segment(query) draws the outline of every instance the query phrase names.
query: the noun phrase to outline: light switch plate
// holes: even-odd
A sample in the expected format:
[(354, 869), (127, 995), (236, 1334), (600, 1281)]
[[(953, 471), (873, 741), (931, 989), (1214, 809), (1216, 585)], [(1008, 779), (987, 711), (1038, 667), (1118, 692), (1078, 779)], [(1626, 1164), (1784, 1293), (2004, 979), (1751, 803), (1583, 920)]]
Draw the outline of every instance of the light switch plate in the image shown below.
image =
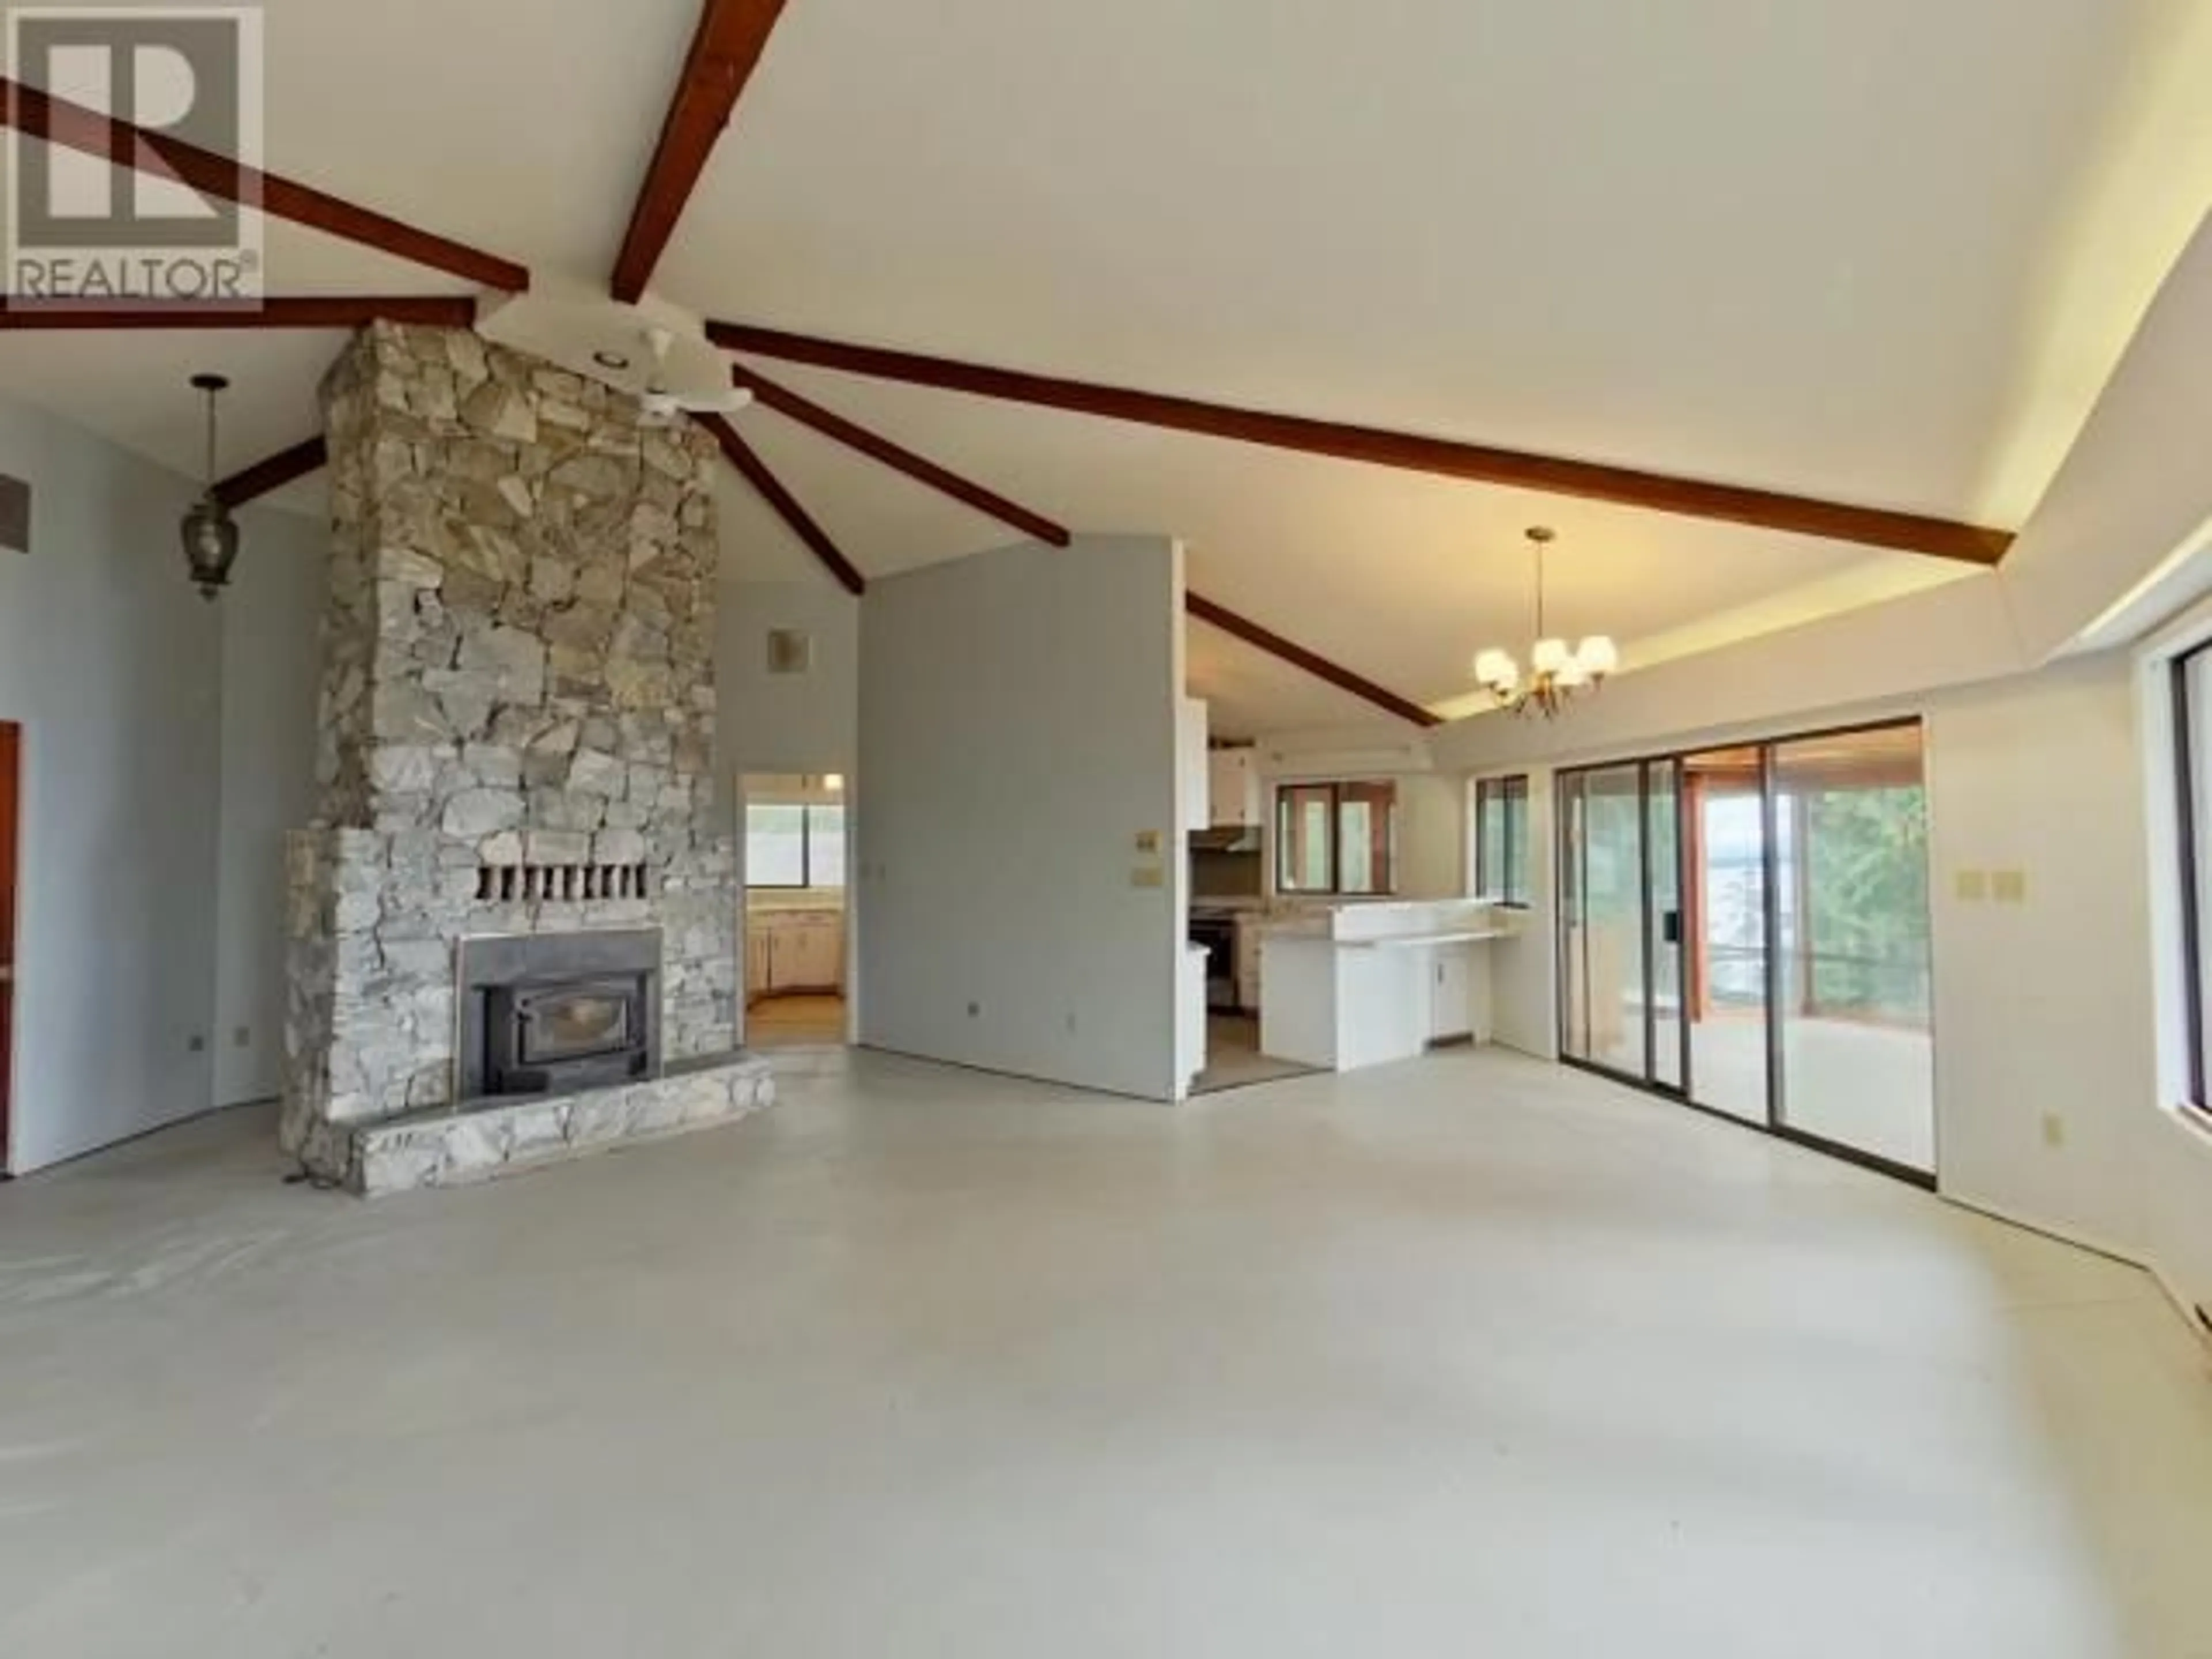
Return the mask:
[(1161, 839), (1159, 832), (1153, 830), (1144, 830), (1137, 833), (1134, 838), (1135, 850), (1139, 854), (1147, 856), (1158, 856), (1161, 848)]
[(1158, 866), (1143, 866), (1132, 871), (1131, 882), (1133, 886), (1143, 889), (1158, 889), (1164, 885), (1164, 873)]
[(1991, 896), (1997, 903), (2024, 904), (2027, 897), (2027, 876), (2025, 872), (2018, 870), (2001, 870), (1991, 873)]
[(1960, 870), (1955, 875), (1955, 889), (1958, 900), (1966, 902), (1981, 902), (1988, 898), (1989, 883), (1987, 872), (1980, 870)]

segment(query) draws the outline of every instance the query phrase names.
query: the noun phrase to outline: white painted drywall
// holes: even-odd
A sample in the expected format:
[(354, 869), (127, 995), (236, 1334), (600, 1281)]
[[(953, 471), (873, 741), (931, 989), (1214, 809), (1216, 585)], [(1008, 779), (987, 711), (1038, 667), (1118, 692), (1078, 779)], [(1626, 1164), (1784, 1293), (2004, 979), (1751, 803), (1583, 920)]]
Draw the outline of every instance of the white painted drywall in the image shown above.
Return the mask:
[(194, 494), (190, 483), (38, 410), (0, 402), (0, 470), (29, 480), (33, 493), (33, 549), (28, 557), (0, 551), (0, 716), (25, 726), (11, 1170), (19, 1174), (206, 1109), (211, 1101), (220, 727), (221, 616), (187, 585), (177, 545), (176, 520)]
[(322, 611), (328, 574), (328, 522), (294, 513), (249, 508), (241, 514), (242, 550), (233, 586), (222, 599), (221, 738), (213, 1103), (219, 1106), (275, 1097), (283, 1086), (283, 1026), (287, 1000), (284, 972), (284, 836), (307, 824), (315, 811), (315, 766)]
[[(1183, 683), (1181, 548), (1165, 538), (1079, 537), (1065, 550), (1030, 542), (872, 582), (861, 605), (858, 823), (860, 1040), (888, 1049), (1155, 1099), (1179, 1093), (1176, 995), (1186, 916), (1178, 805), (1177, 704)], [(1161, 886), (1138, 886), (1132, 873), (1149, 866), (1163, 872)], [(1157, 859), (1139, 853), (1136, 837), (1147, 831), (1161, 838)]]
[[(716, 671), (720, 774), (726, 781), (740, 773), (851, 774), (856, 770), (858, 740), (860, 602), (825, 577), (817, 580), (724, 580), (718, 598)], [(768, 637), (781, 628), (803, 631), (813, 641), (812, 665), (804, 673), (775, 674), (769, 669)]]

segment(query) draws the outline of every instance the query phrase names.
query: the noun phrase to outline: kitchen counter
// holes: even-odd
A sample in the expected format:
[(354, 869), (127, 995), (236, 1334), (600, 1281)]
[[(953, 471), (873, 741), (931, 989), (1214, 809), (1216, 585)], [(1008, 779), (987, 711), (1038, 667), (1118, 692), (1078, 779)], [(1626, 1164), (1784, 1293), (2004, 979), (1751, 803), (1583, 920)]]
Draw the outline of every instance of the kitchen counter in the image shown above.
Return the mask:
[(1491, 905), (1466, 900), (1343, 907), (1265, 928), (1262, 933), (1261, 1051), (1274, 1058), (1340, 1071), (1416, 1057), (1439, 1042), (1488, 1041), (1491, 1026), (1489, 945), (1515, 934)]

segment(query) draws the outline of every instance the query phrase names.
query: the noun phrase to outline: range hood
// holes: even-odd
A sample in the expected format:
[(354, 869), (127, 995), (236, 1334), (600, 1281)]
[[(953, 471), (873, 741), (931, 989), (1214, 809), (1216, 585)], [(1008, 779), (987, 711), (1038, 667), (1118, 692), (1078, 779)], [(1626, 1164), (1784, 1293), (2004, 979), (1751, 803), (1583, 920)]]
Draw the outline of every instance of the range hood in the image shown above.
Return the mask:
[(1191, 831), (1188, 836), (1189, 848), (1194, 852), (1231, 853), (1258, 853), (1261, 848), (1261, 833), (1257, 826), (1227, 825)]

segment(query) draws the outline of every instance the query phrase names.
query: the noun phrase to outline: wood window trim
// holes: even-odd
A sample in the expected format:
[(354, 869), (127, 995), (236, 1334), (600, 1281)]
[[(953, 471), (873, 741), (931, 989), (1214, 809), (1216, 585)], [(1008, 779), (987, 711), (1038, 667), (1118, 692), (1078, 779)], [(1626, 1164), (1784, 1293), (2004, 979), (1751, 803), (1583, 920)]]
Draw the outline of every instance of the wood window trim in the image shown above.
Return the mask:
[[(1396, 896), (1400, 884), (1400, 796), (1397, 780), (1387, 778), (1306, 779), (1280, 782), (1274, 787), (1271, 823), (1274, 838), (1273, 884), (1278, 895), (1304, 898), (1389, 899)], [(1284, 830), (1285, 802), (1325, 793), (1328, 805), (1325, 820), (1329, 878), (1326, 887), (1292, 884), (1293, 841)], [(1346, 885), (1344, 815), (1347, 804), (1355, 804), (1351, 792), (1376, 792), (1370, 805), (1379, 803), (1382, 808), (1382, 833), (1380, 838), (1381, 880), (1375, 885), (1347, 890)]]

